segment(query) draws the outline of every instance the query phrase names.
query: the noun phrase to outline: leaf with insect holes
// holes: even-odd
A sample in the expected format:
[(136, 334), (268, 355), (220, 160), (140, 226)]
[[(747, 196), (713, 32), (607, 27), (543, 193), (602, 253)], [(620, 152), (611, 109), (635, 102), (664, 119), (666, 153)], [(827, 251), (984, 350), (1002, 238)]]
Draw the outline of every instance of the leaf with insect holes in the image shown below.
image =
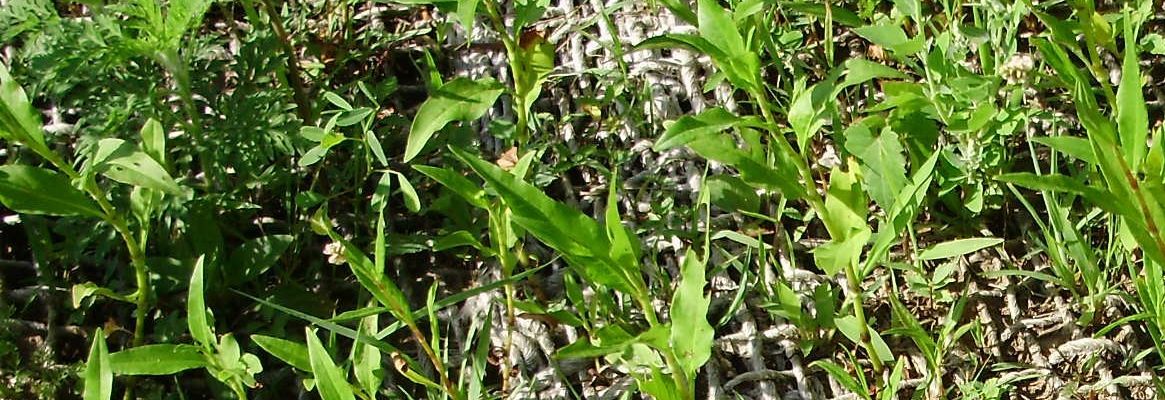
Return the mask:
[(494, 103), (504, 89), (501, 83), (492, 79), (473, 80), (466, 78), (457, 78), (444, 84), (432, 94), (420, 107), (412, 123), (403, 158), (403, 162), (408, 162), (418, 156), (435, 133), (452, 121), (468, 121), (481, 117)]
[(92, 343), (83, 374), (84, 383), (83, 394), (83, 400), (108, 400), (112, 397), (113, 374), (110, 364), (109, 356), (102, 329), (98, 328), (93, 335)]
[(192, 337), (206, 349), (211, 349), (217, 343), (204, 301), (204, 257), (200, 256), (195, 262), (188, 289), (187, 308), (187, 324)]
[(923, 251), (919, 255), (919, 260), (935, 260), (955, 257), (971, 253), (1003, 243), (1004, 239), (994, 238), (968, 238), (964, 239), (957, 239), (937, 244)]
[(315, 330), (309, 327), (305, 327), (309, 360), (311, 368), (320, 396), (324, 400), (356, 400), (352, 390), (347, 381), (345, 372), (336, 365), (328, 352), (323, 346), (316, 334)]
[(174, 195), (182, 195), (184, 191), (155, 159), (138, 149), (136, 145), (121, 139), (107, 138), (99, 141), (92, 157), (93, 171), (104, 175), (112, 180), (134, 186), (146, 188)]
[(687, 376), (694, 379), (696, 371), (710, 358), (715, 331), (707, 319), (710, 298), (704, 295), (705, 277), (705, 263), (689, 248), (681, 265), (681, 279), (672, 299), (670, 311), (671, 325), (670, 344)]
[(298, 369), (309, 372), (312, 370), (308, 353), (307, 348), (304, 344), (288, 340), (270, 336), (254, 334), (249, 337), (253, 342), (273, 356)]
[(94, 201), (85, 194), (71, 185), (68, 178), (50, 170), (29, 166), (12, 164), (0, 166), (0, 202), (12, 210), (20, 213), (61, 216), (73, 216), (77, 215), (95, 217), (99, 217), (103, 215)]
[(109, 359), (112, 370), (119, 375), (170, 375), (186, 370), (208, 366), (207, 360), (199, 346), (180, 344), (155, 344), (135, 347), (110, 354)]

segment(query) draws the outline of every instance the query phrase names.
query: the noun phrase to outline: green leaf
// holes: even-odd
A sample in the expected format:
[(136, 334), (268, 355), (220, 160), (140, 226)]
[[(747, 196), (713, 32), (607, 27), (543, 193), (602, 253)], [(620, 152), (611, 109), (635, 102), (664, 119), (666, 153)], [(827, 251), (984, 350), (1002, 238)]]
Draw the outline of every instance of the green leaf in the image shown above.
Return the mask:
[(762, 126), (761, 122), (754, 117), (739, 117), (720, 107), (714, 107), (696, 115), (685, 115), (669, 125), (664, 133), (656, 142), (653, 148), (658, 152), (685, 145), (699, 138), (718, 134), (723, 131), (738, 126)]
[(120, 139), (108, 138), (98, 142), (93, 158), (94, 172), (100, 173), (113, 180), (130, 185), (147, 188), (174, 195), (183, 195), (183, 191), (163, 167), (156, 160), (140, 150), (133, 144)]
[(619, 214), (617, 197), (618, 179), (617, 175), (612, 177), (609, 188), (607, 205), (604, 224), (610, 245), (609, 255), (612, 260), (628, 271), (636, 271), (640, 270), (638, 241), (628, 229), (622, 225), (622, 221)]
[(336, 120), (336, 125), (342, 127), (354, 125), (360, 123), (367, 117), (372, 114), (375, 110), (367, 107), (361, 107), (349, 111), (345, 111), (339, 114)]
[[(855, 315), (847, 315), (847, 316), (835, 319), (834, 322), (838, 330), (849, 339), (856, 344), (862, 344), (861, 339), (861, 325)], [(883, 361), (893, 361), (894, 357), (889, 347), (875, 330), (871, 327), (867, 327), (874, 353)]]
[(189, 330), (193, 338), (206, 349), (212, 349), (217, 342), (213, 332), (213, 328), (210, 324), (204, 299), (204, 257), (200, 256), (195, 262), (190, 281), (188, 290), (187, 309), (187, 321)]
[(957, 239), (937, 244), (919, 253), (919, 260), (933, 260), (950, 258), (963, 255), (987, 248), (995, 246), (1004, 242), (1004, 239), (994, 238), (969, 238), (965, 239)]
[(898, 70), (882, 64), (859, 58), (851, 58), (845, 62), (846, 75), (843, 83), (835, 90), (859, 84), (875, 79), (907, 79), (909, 76)]
[(164, 167), (168, 163), (166, 155), (166, 133), (161, 125), (157, 120), (150, 118), (143, 126), (140, 132), (142, 147), (147, 154)]
[(715, 330), (708, 321), (707, 316), (710, 298), (704, 294), (705, 278), (705, 263), (689, 248), (681, 265), (681, 279), (671, 301), (670, 316), (671, 323), (670, 344), (678, 359), (681, 367), (689, 378), (694, 380), (696, 371), (710, 358)]
[(328, 102), (345, 111), (353, 110), (353, 107), (347, 101), (340, 96), (333, 92), (329, 91), (325, 91), (323, 95)]
[(206, 358), (198, 346), (179, 344), (156, 344), (136, 347), (110, 354), (109, 359), (113, 372), (119, 375), (169, 375), (189, 369), (200, 368), (207, 366)]
[(582, 275), (596, 283), (638, 296), (645, 287), (640, 272), (614, 262), (608, 256), (610, 242), (599, 224), (576, 209), (555, 201), (533, 186), (492, 164), (456, 148), (451, 148), (455, 155), (471, 168), (499, 193), (511, 210), (513, 221), (524, 228), (541, 241), (562, 253), (571, 265), (577, 267)]
[(335, 364), (327, 350), (323, 347), (314, 330), (309, 327), (306, 330), (308, 356), (312, 372), (316, 381), (316, 385), (323, 400), (356, 400), (352, 390), (346, 379), (346, 374)]
[(103, 217), (96, 203), (85, 194), (71, 185), (67, 177), (46, 169), (22, 165), (0, 165), (0, 203), (18, 213), (64, 216), (72, 216), (76, 215), (96, 217)]
[(857, 172), (858, 168), (851, 158), (847, 171), (842, 171), (840, 166), (835, 166), (830, 174), (830, 182), (824, 205), (824, 209), (820, 216), (832, 239), (837, 240), (844, 240), (856, 232), (869, 229), (866, 220), (868, 208), (868, 203), (862, 189), (861, 180)]
[(727, 135), (717, 135), (698, 139), (688, 143), (689, 147), (698, 154), (705, 158), (731, 166), (739, 170), (742, 179), (750, 184), (769, 190), (777, 190), (791, 199), (798, 199), (803, 198), (807, 195), (804, 188), (797, 179), (799, 174), (790, 162), (783, 162), (779, 158), (776, 166), (771, 166), (753, 154), (742, 150), (738, 148), (733, 138)]
[(58, 157), (46, 146), (40, 116), (36, 109), (31, 105), (26, 94), (19, 84), (12, 78), (7, 67), (0, 62), (0, 139), (17, 142), (32, 149), (38, 154), (46, 158)]
[(413, 168), (451, 190), (471, 204), (479, 208), (485, 209), (488, 208), (488, 204), (484, 198), (486, 193), (480, 186), (452, 169), (420, 165), (415, 165)]
[(731, 175), (715, 175), (705, 180), (705, 189), (709, 191), (710, 202), (728, 211), (738, 210), (752, 212), (757, 212), (761, 205), (761, 199), (754, 189), (748, 185), (743, 180)]
[(118, 298), (118, 294), (107, 288), (101, 287), (92, 282), (86, 282), (81, 284), (77, 284), (72, 287), (71, 295), (74, 308), (80, 308), (84, 300), (89, 297), (94, 295)]
[(729, 57), (745, 54), (746, 50), (744, 41), (730, 13), (725, 10), (716, 0), (697, 0), (697, 15), (699, 32), (702, 37)]
[(365, 142), (374, 155), (381, 166), (389, 166), (388, 160), (385, 154), (382, 146), (376, 134), (371, 130), (365, 132), (364, 139), (365, 137)]
[[(376, 393), (378, 387), (382, 384), (381, 369), (382, 356), (379, 350), (373, 346), (364, 344), (354, 344), (352, 352), (352, 362), (354, 374), (366, 393)], [(378, 315), (368, 316), (361, 320), (361, 324), (359, 328), (360, 332), (367, 334), (374, 334), (378, 328), (377, 323)]]
[(310, 372), (312, 369), (307, 347), (303, 344), (288, 340), (270, 336), (256, 334), (252, 334), (249, 338), (263, 349), (275, 357), (298, 369)]
[(854, 29), (854, 32), (873, 43), (889, 50), (899, 57), (909, 56), (923, 50), (924, 42), (923, 38), (920, 36), (913, 39), (908, 38), (901, 26), (894, 24), (882, 24), (880, 25), (868, 25), (860, 27)]
[(907, 185), (906, 168), (906, 162), (903, 149), (896, 133), (888, 127), (883, 128), (880, 135), (875, 136), (869, 127), (861, 123), (853, 125), (845, 131), (845, 145), (846, 150), (857, 157), (862, 167), (866, 188), (876, 203), (884, 210), (891, 210), (898, 195)]
[(829, 276), (833, 276), (839, 273), (848, 265), (856, 264), (860, 259), (863, 248), (871, 236), (870, 230), (867, 228), (850, 234), (842, 239), (835, 239), (818, 247), (813, 250), (814, 261), (817, 266)]
[(835, 379), (843, 387), (851, 392), (865, 395), (861, 398), (868, 398), (867, 389), (851, 376), (846, 369), (830, 361), (824, 359), (811, 362), (809, 367), (814, 367), (822, 369)]
[(828, 82), (821, 82), (805, 88), (806, 79), (803, 78), (795, 83), (790, 106), (788, 112), (788, 123), (796, 135), (798, 148), (804, 149), (809, 142), (826, 123), (826, 111), (830, 108), (833, 101), (832, 97), (833, 91), (832, 84)]
[(84, 381), (83, 400), (108, 400), (112, 397), (113, 374), (110, 364), (109, 356), (102, 329), (98, 327), (93, 336), (93, 340), (83, 375)]
[(231, 271), (227, 276), (228, 286), (247, 281), (264, 273), (277, 261), (290, 246), (294, 239), (291, 235), (277, 235), (273, 234), (248, 240), (234, 250), (230, 255), (225, 266)]
[(459, 77), (443, 85), (430, 96), (420, 107), (411, 126), (403, 161), (408, 162), (419, 155), (434, 134), (452, 121), (469, 121), (481, 117), (494, 103), (504, 89), (500, 83), (493, 79), (473, 80)]
[(1029, 140), (1052, 148), (1057, 151), (1094, 165), (1098, 163), (1090, 144), (1087, 139), (1078, 137), (1068, 136), (1052, 136), (1048, 137), (1034, 137)]
[(1139, 167), (1147, 152), (1148, 125), (1149, 123), (1143, 91), (1143, 87), (1136, 41), (1136, 35), (1130, 18), (1127, 12), (1123, 20), (1125, 44), (1120, 83), (1117, 94), (1116, 117), (1118, 123), (1121, 148), (1124, 150), (1124, 156), (1133, 171), (1138, 171)]
[(410, 211), (415, 213), (419, 211), (421, 207), (419, 197), (413, 186), (404, 175), (393, 171), (394, 174), (398, 177), (397, 182), (401, 188), (401, 192), (406, 208)]

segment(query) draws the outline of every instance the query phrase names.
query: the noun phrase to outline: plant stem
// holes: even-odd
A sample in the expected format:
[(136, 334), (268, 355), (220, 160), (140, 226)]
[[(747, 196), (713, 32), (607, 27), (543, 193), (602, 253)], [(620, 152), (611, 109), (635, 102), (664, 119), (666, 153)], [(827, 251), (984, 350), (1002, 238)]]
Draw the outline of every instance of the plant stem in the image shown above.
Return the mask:
[(455, 400), (461, 400), (461, 396), (449, 378), (443, 362), (439, 359), (423, 333), (420, 330), (417, 324), (412, 321), (408, 321), (407, 325), (412, 334), (421, 346), (423, 350), (430, 359), (432, 363), (437, 370), (442, 386), (444, 386), (447, 393)]
[[(290, 37), (285, 28), (282, 19), (271, 4), (270, 0), (261, 0), (264, 10), (269, 16), (271, 25), (287, 58), (287, 80), (293, 92), (293, 99), (296, 104), (296, 112), (305, 125), (315, 125), (313, 111), (306, 86), (295, 50)], [(252, 0), (244, 0), (244, 4), (250, 4)]]
[(850, 262), (845, 268), (848, 290), (854, 309), (854, 314), (859, 326), (859, 336), (861, 344), (865, 349), (868, 355), (877, 380), (881, 381), (881, 374), (884, 367), (877, 353), (874, 348), (867, 320), (864, 312), (863, 297), (863, 289), (859, 283), (854, 263)]

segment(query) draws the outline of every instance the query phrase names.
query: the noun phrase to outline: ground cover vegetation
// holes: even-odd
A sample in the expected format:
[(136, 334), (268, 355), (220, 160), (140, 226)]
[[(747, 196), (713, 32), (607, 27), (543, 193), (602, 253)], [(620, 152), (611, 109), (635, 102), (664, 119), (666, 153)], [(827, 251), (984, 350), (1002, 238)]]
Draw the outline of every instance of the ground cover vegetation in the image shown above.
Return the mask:
[(1165, 147), (1161, 125), (1165, 13), (1152, 1), (855, 0), (838, 2), (743, 0), (648, 1), (500, 0), (0, 0), (0, 399), (318, 398), (325, 399), (1044, 399), (1150, 399), (1165, 390)]

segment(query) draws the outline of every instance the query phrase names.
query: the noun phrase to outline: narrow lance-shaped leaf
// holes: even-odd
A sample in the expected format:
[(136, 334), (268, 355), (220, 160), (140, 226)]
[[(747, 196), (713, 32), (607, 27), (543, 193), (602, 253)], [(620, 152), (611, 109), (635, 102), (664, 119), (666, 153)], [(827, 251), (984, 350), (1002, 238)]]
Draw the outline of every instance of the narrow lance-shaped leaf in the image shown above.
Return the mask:
[(473, 120), (483, 115), (503, 91), (502, 85), (493, 79), (473, 80), (465, 78), (457, 78), (443, 85), (430, 96), (420, 107), (412, 123), (404, 155), (404, 161), (407, 162), (418, 156), (435, 133), (451, 122)]
[(193, 338), (206, 349), (211, 349), (217, 343), (207, 313), (204, 297), (204, 257), (200, 256), (196, 261), (193, 269), (188, 289), (187, 310), (187, 321), (189, 330)]
[(303, 344), (288, 340), (270, 336), (254, 334), (249, 337), (253, 341), (263, 349), (277, 358), (298, 369), (309, 372), (312, 370), (308, 354), (307, 347)]
[(21, 213), (63, 216), (73, 216), (77, 215), (99, 217), (103, 215), (94, 201), (85, 194), (71, 185), (68, 178), (50, 170), (24, 165), (0, 165), (0, 203), (13, 210)]
[(1147, 151), (1148, 121), (1146, 106), (1142, 91), (1142, 82), (1139, 64), (1135, 28), (1127, 11), (1123, 19), (1125, 44), (1120, 83), (1118, 90), (1116, 111), (1121, 145), (1124, 151), (1124, 156), (1133, 171), (1137, 171)]
[(99, 141), (93, 157), (95, 172), (101, 173), (112, 180), (127, 184), (156, 190), (174, 195), (182, 195), (183, 191), (158, 161), (140, 150), (133, 144), (120, 139), (109, 138)]
[(44, 158), (56, 157), (45, 143), (44, 135), (40, 122), (40, 117), (29, 101), (24, 89), (13, 79), (6, 65), (0, 62), (0, 139), (14, 141), (29, 147)]
[(671, 323), (670, 342), (683, 369), (689, 379), (694, 379), (696, 371), (710, 358), (714, 335), (714, 329), (708, 321), (707, 316), (710, 298), (704, 295), (705, 277), (705, 263), (689, 248), (681, 265), (681, 278), (671, 303)]
[(347, 375), (335, 364), (327, 350), (323, 346), (313, 329), (305, 328), (307, 340), (308, 353), (313, 373), (320, 396), (324, 400), (356, 400), (352, 390), (345, 377)]
[(102, 329), (98, 327), (93, 336), (93, 340), (84, 372), (84, 387), (83, 396), (84, 400), (109, 400), (112, 395), (113, 373), (110, 365), (109, 356)]
[(754, 117), (739, 117), (720, 107), (716, 107), (704, 111), (696, 115), (688, 115), (681, 117), (668, 126), (665, 132), (656, 142), (654, 146), (655, 151), (662, 151), (685, 145), (694, 140), (711, 135), (716, 135), (723, 131), (740, 125), (755, 126), (761, 126), (761, 122)]
[(171, 375), (188, 369), (201, 368), (207, 365), (206, 358), (199, 346), (180, 344), (156, 344), (136, 347), (110, 354), (109, 358), (112, 369), (117, 375)]
[(608, 257), (609, 241), (598, 223), (575, 209), (555, 201), (533, 186), (496, 166), (456, 148), (452, 148), (453, 153), (482, 177), (490, 186), (496, 190), (510, 208), (513, 220), (543, 242), (562, 253), (572, 266), (578, 267), (584, 276), (593, 281), (627, 293), (635, 293), (634, 288), (643, 286), (628, 281), (630, 276), (641, 280), (640, 271), (627, 271), (625, 266), (617, 265)]
[(949, 258), (968, 254), (986, 248), (992, 247), (1003, 242), (1003, 239), (993, 238), (969, 238), (965, 239), (957, 239), (937, 244), (923, 251), (918, 257), (922, 260), (932, 260)]

